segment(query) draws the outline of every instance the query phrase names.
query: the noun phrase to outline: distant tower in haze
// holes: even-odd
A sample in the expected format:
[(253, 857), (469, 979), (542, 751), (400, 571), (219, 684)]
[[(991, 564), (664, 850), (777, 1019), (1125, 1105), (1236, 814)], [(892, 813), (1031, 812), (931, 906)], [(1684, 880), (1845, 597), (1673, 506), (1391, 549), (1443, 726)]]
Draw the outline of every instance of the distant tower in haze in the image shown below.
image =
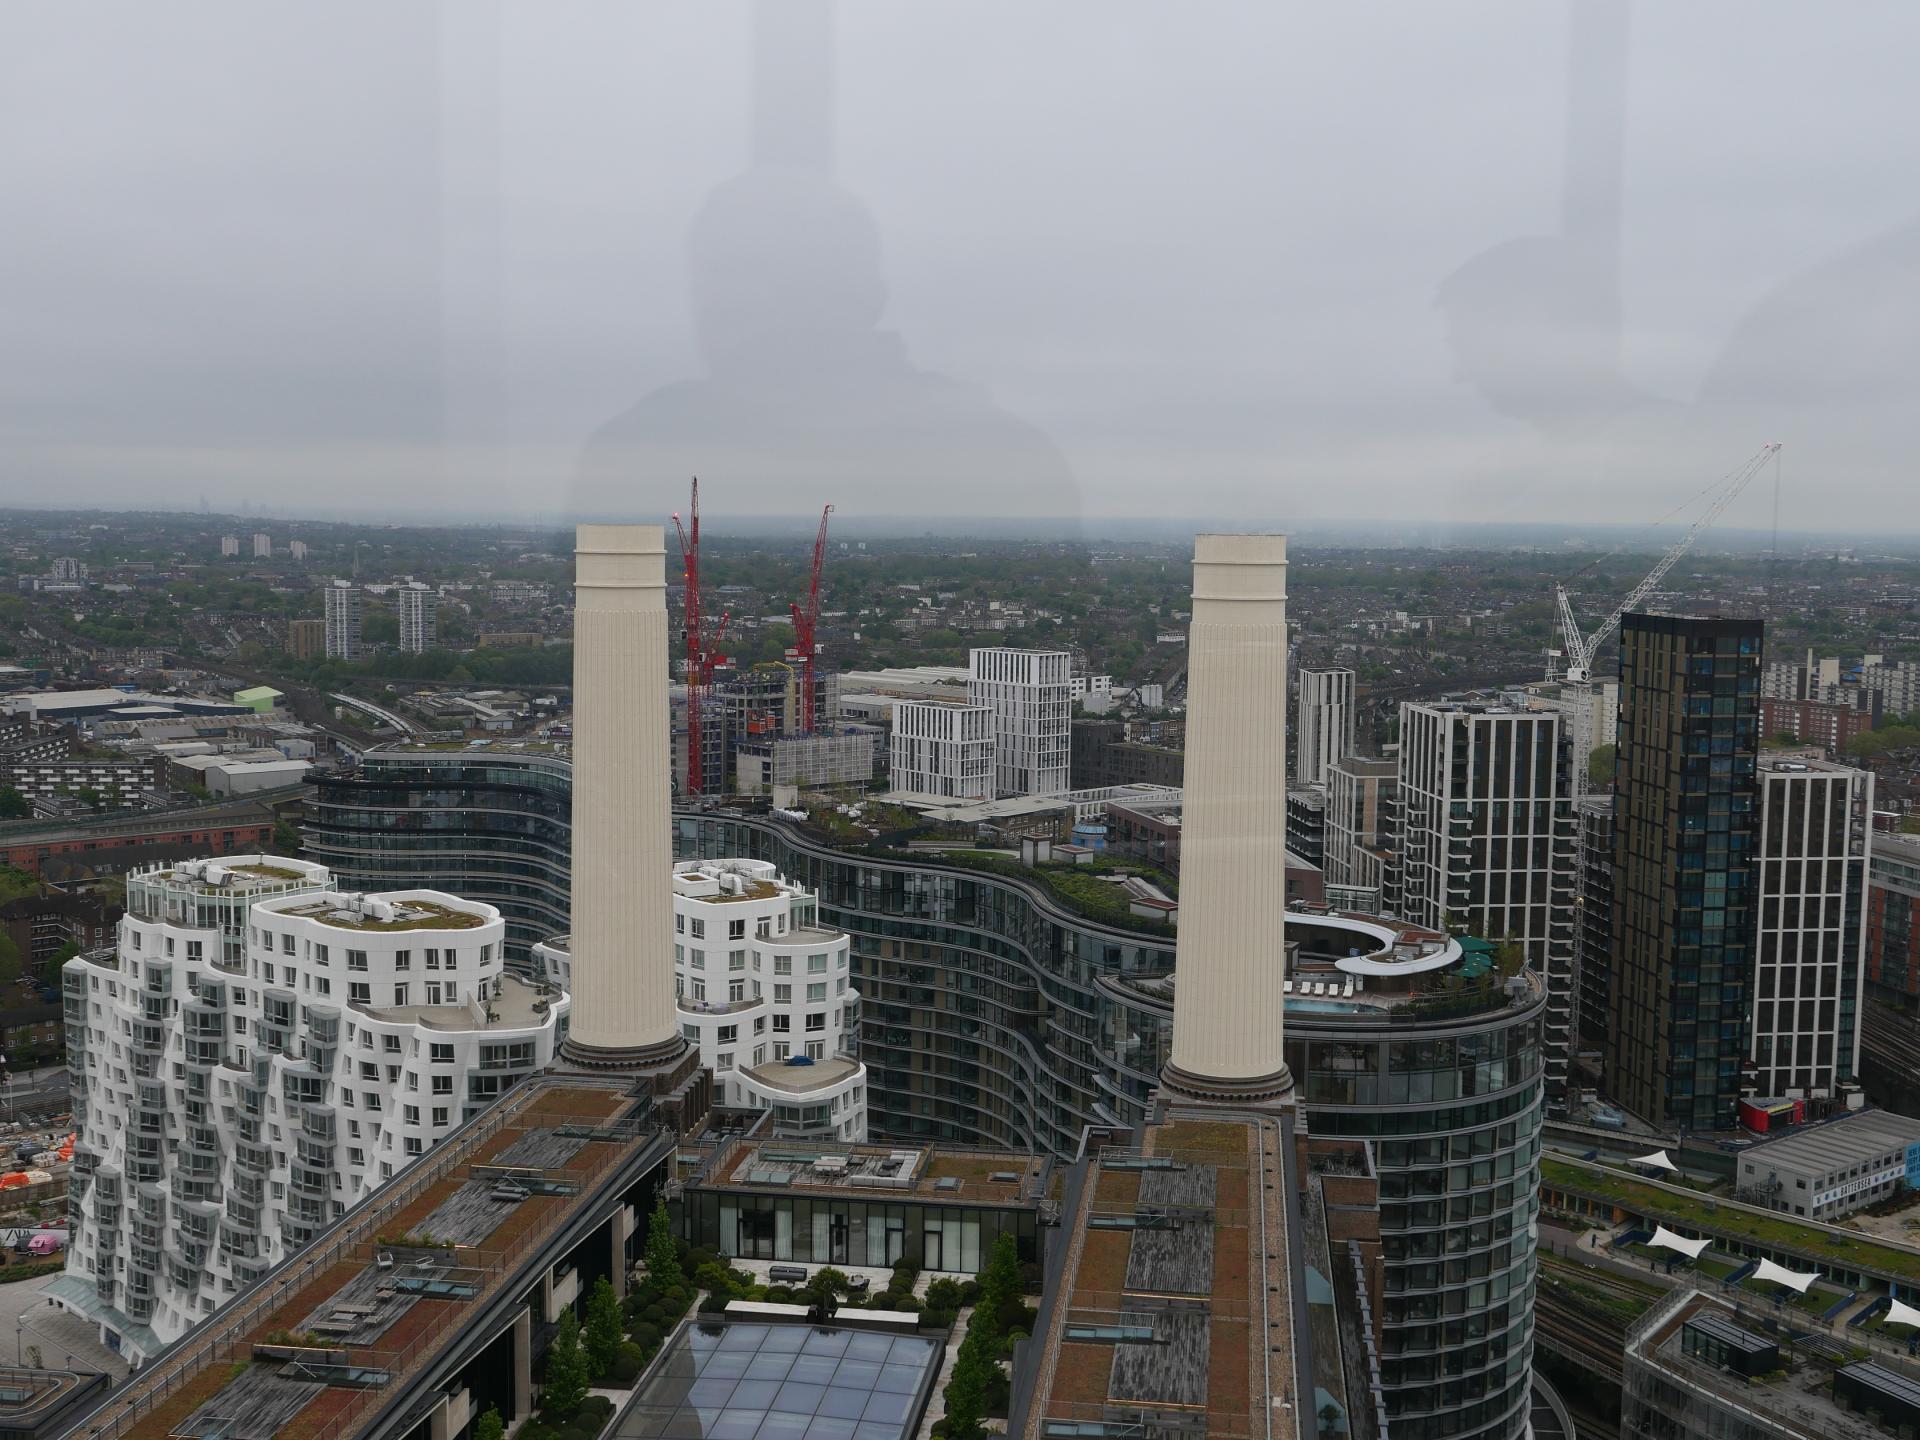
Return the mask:
[(330, 659), (354, 660), (360, 658), (362, 650), (363, 595), (358, 587), (347, 581), (334, 579), (325, 590), (325, 656)]
[(421, 582), (410, 581), (397, 588), (399, 647), (403, 652), (420, 653), (433, 648), (437, 641), (437, 592)]
[(253, 554), (254, 558), (271, 558), (273, 551), (270, 535), (263, 532), (256, 532), (252, 538)]
[(1296, 765), (1293, 782), (1296, 786), (1325, 785), (1330, 766), (1354, 750), (1355, 726), (1354, 698), (1355, 672), (1350, 669), (1303, 669), (1300, 673), (1296, 735)]

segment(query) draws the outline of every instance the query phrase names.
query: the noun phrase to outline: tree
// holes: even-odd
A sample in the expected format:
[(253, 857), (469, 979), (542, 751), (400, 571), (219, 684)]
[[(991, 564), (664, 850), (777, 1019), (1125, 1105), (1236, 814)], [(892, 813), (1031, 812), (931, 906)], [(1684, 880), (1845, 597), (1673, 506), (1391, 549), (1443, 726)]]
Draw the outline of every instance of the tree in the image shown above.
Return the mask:
[(26, 818), (31, 815), (31, 805), (23, 794), (17, 789), (11, 786), (0, 787), (0, 819), (11, 819)]
[(497, 1407), (490, 1406), (477, 1421), (474, 1433), (474, 1440), (505, 1440), (506, 1427), (505, 1422)]
[(557, 1333), (548, 1350), (543, 1398), (546, 1409), (557, 1416), (571, 1416), (586, 1399), (589, 1387), (588, 1357), (582, 1346), (578, 1320), (570, 1306), (562, 1313)]
[(1617, 771), (1618, 747), (1614, 743), (1597, 747), (1591, 752), (1588, 761), (1588, 779), (1593, 785), (1602, 787), (1613, 785)]
[(6, 932), (0, 930), (0, 987), (13, 985), (19, 978), (22, 972), (22, 963), (18, 947)]
[(644, 1263), (649, 1284), (664, 1292), (682, 1279), (677, 1248), (666, 1203), (664, 1197), (658, 1199), (650, 1219), (644, 1255)]
[(592, 1377), (596, 1380), (604, 1378), (611, 1370), (622, 1339), (621, 1310), (609, 1279), (603, 1275), (597, 1280), (589, 1298), (584, 1343)]
[(984, 1350), (973, 1346), (971, 1329), (956, 1358), (945, 1393), (945, 1433), (949, 1440), (977, 1440), (986, 1433), (983, 1421), (985, 1413), (989, 1378), (985, 1372), (985, 1366), (994, 1363), (986, 1358)]
[(301, 835), (285, 818), (276, 818), (270, 843), (271, 853), (298, 858), (301, 850)]

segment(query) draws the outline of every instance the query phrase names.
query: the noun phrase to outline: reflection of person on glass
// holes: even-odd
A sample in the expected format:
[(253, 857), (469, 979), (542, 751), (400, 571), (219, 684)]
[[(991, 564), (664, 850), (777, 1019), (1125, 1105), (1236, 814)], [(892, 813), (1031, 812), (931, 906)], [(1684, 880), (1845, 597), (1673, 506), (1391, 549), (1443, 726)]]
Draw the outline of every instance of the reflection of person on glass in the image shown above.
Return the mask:
[(1076, 517), (1079, 501), (1061, 454), (1041, 431), (998, 407), (983, 388), (917, 369), (897, 336), (878, 328), (887, 302), (879, 233), (867, 208), (832, 178), (831, 11), (826, 0), (761, 0), (756, 10), (754, 165), (713, 190), (690, 228), (688, 254), (693, 306), (707, 377), (658, 388), (600, 429), (584, 457), (575, 508), (587, 514), (631, 508), (636, 485), (682, 485), (691, 473), (716, 477), (733, 512), (801, 513), (830, 498), (842, 511), (870, 514)]

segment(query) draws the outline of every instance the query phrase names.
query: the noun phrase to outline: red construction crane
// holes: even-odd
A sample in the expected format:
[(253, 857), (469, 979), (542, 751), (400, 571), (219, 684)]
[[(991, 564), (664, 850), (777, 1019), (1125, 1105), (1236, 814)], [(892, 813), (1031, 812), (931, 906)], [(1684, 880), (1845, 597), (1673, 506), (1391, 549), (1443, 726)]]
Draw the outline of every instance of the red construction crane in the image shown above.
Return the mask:
[(729, 663), (719, 649), (731, 617), (724, 611), (717, 625), (709, 631), (702, 605), (699, 574), (700, 525), (697, 477), (693, 479), (688, 523), (684, 525), (678, 511), (671, 515), (682, 551), (684, 568), (684, 634), (686, 665), (688, 754), (687, 771), (688, 794), (705, 794), (704, 758), (705, 704), (710, 695), (714, 670)]
[(825, 554), (829, 520), (834, 506), (829, 504), (824, 507), (813, 549), (809, 588), (804, 610), (797, 602), (790, 606), (796, 641), (789, 657), (797, 657), (801, 665), (800, 734), (812, 733), (815, 724), (817, 683), (816, 671), (817, 649), (817, 628), (820, 611), (820, 583)]

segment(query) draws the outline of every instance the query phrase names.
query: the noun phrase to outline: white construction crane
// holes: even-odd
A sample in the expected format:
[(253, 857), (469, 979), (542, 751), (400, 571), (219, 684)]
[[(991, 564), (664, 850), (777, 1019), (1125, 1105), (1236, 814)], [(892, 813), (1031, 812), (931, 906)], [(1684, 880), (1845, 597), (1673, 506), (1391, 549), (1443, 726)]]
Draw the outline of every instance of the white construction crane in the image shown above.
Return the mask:
[(1569, 593), (1564, 585), (1556, 585), (1557, 604), (1565, 648), (1566, 665), (1563, 679), (1576, 684), (1591, 681), (1594, 655), (1626, 613), (1643, 601), (1694, 543), (1698, 536), (1734, 501), (1752, 479), (1781, 448), (1780, 442), (1769, 442), (1726, 480), (1705, 512), (1687, 530), (1634, 589), (1590, 635), (1583, 636), (1572, 610)]

